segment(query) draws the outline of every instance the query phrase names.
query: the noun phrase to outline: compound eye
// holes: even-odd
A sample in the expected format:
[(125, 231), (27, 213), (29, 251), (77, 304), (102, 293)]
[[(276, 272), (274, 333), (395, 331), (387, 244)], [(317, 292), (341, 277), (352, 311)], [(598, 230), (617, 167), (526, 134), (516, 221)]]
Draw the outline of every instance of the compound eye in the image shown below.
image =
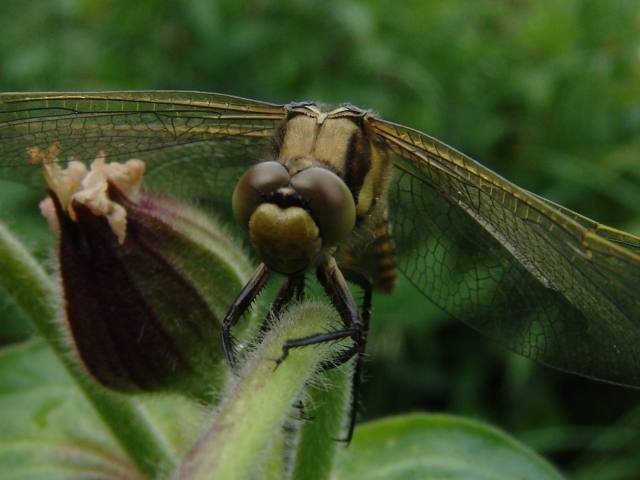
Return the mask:
[(355, 205), (352, 194), (342, 179), (328, 169), (317, 167), (312, 167), (301, 171), (291, 178), (291, 185), (307, 203), (320, 229), (320, 233), (324, 246), (332, 246), (347, 238), (355, 226), (356, 212)]
[(241, 226), (247, 228), (251, 216), (257, 207), (264, 202), (264, 196), (277, 189), (288, 185), (290, 179), (290, 175), (286, 169), (281, 163), (274, 161), (267, 161), (255, 165), (245, 172), (238, 182), (233, 194), (232, 205), (234, 216)]

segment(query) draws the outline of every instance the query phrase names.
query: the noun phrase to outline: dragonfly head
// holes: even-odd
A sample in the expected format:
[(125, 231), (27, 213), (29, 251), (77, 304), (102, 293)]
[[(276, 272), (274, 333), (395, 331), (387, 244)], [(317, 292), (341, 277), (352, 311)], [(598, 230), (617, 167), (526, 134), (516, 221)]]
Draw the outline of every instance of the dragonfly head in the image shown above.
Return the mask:
[(251, 241), (259, 256), (270, 269), (286, 275), (300, 272), (314, 265), (324, 251), (335, 246), (348, 237), (355, 225), (356, 209), (352, 194), (342, 179), (330, 170), (320, 167), (310, 167), (291, 175), (284, 165), (274, 160), (257, 164), (246, 172), (239, 181), (233, 194), (233, 211), (238, 222), (249, 231)]

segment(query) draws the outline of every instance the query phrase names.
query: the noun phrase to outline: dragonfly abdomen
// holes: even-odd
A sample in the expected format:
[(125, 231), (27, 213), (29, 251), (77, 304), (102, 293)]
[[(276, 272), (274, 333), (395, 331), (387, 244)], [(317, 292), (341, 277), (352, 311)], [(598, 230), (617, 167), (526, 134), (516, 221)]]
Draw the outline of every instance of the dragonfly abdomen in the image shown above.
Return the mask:
[(391, 293), (394, 289), (397, 276), (397, 271), (395, 257), (395, 246), (388, 221), (386, 221), (376, 228), (375, 233), (376, 237), (372, 245), (373, 259), (373, 270), (372, 274), (374, 287), (385, 292)]

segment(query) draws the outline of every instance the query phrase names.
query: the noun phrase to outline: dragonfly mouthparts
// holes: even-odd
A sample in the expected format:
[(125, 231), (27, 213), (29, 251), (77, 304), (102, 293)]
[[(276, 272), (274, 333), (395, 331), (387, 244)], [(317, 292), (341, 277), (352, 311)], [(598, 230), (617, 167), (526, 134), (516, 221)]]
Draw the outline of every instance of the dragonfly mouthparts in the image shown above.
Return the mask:
[(294, 207), (294, 206), (308, 209), (306, 202), (298, 192), (292, 187), (283, 187), (269, 193), (265, 197), (265, 203), (272, 203), (282, 208)]

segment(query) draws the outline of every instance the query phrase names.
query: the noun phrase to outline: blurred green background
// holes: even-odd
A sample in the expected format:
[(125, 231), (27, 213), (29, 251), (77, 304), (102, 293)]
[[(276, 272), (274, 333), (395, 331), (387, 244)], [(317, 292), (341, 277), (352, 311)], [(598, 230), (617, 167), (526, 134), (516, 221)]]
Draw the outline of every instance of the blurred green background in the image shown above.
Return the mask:
[[(0, 4), (0, 90), (189, 89), (220, 92), (277, 102), (312, 99), (330, 103), (350, 102), (377, 111), (384, 117), (425, 131), (463, 151), (522, 186), (605, 223), (640, 235), (640, 2), (590, 0), (419, 1), (293, 0), (277, 2), (258, 1), (164, 0), (110, 1), (74, 0), (22, 1), (6, 0)], [(395, 296), (376, 298), (361, 419), (414, 410), (445, 411), (490, 421), (542, 452), (573, 479), (640, 479), (640, 392), (606, 385), (545, 368), (505, 351), (463, 325), (450, 320), (404, 283)], [(0, 218), (18, 232), (43, 260), (48, 255), (45, 224), (34, 213), (39, 192), (0, 182)], [(29, 332), (8, 300), (0, 298), (0, 342), (7, 343), (23, 338)]]

